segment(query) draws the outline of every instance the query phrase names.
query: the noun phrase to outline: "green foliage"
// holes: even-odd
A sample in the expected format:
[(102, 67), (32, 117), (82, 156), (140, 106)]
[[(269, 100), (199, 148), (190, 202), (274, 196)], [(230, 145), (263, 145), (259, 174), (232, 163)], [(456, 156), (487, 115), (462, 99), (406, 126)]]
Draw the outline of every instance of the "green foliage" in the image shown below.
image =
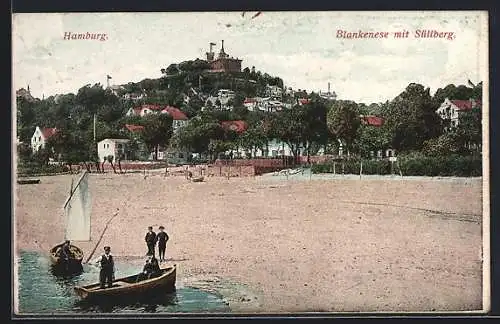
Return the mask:
[(472, 85), (472, 88), (465, 85), (461, 85), (457, 86), (453, 84), (450, 84), (443, 88), (439, 88), (434, 95), (433, 100), (435, 105), (437, 106), (441, 105), (446, 98), (453, 100), (468, 100), (471, 98), (481, 100), (482, 98), (482, 81), (476, 85)]
[(147, 115), (143, 117), (144, 121), (144, 130), (140, 134), (142, 140), (150, 152), (155, 151), (154, 159), (157, 160), (157, 150), (158, 146), (168, 146), (171, 137), (173, 132), (172, 127), (172, 117), (168, 114), (160, 114), (156, 115)]
[(23, 143), (18, 144), (17, 147), (18, 160), (21, 162), (26, 162), (30, 161), (32, 155), (32, 151), (31, 147), (27, 144), (23, 142)]
[[(420, 153), (406, 155), (398, 157), (398, 163), (394, 163), (393, 173), (397, 175), (399, 171), (398, 164), (400, 168), (403, 176), (445, 176), (468, 177), (482, 176), (482, 161), (480, 157), (455, 155), (439, 156), (426, 156)], [(387, 160), (363, 160), (363, 175), (391, 175), (391, 162)], [(360, 172), (360, 160), (346, 160), (345, 162), (335, 162), (335, 174), (342, 174), (342, 165), (344, 165), (344, 174), (353, 174), (358, 175)], [(334, 173), (333, 163), (326, 163), (313, 165), (311, 169), (313, 173)]]
[[(46, 165), (49, 157), (75, 163), (87, 161), (97, 161), (97, 152), (93, 129), (94, 115), (96, 116), (96, 141), (106, 138), (130, 138), (134, 152), (127, 152), (127, 158), (145, 159), (155, 147), (170, 145), (185, 148), (198, 153), (208, 153), (213, 156), (230, 149), (241, 148), (251, 152), (264, 148), (271, 139), (278, 139), (287, 143), (296, 157), (302, 148), (310, 155), (322, 148), (326, 149), (341, 140), (348, 152), (357, 153), (356, 157), (369, 158), (370, 152), (391, 147), (401, 152), (418, 150), (426, 156), (415, 160), (408, 160), (408, 170), (415, 173), (443, 173), (431, 170), (434, 165), (422, 166), (416, 165), (423, 159), (439, 159), (453, 154), (470, 155), (479, 155), (482, 141), (481, 124), (481, 108), (459, 115), (459, 125), (452, 133), (442, 134), (440, 118), (436, 115), (435, 110), (447, 96), (451, 99), (481, 99), (482, 83), (469, 86), (448, 85), (431, 97), (429, 90), (418, 84), (410, 84), (398, 97), (384, 103), (360, 104), (350, 101), (327, 102), (315, 93), (308, 93), (304, 90), (298, 91), (293, 95), (283, 95), (283, 101), (295, 104), (297, 98), (310, 98), (309, 104), (273, 113), (247, 111), (243, 104), (244, 98), (265, 95), (267, 85), (283, 87), (283, 79), (246, 67), (242, 72), (226, 73), (210, 73), (206, 71), (209, 67), (205, 60), (192, 60), (170, 65), (161, 70), (163, 77), (159, 79), (146, 79), (124, 85), (121, 93), (143, 93), (148, 96), (140, 101), (122, 100), (99, 84), (86, 85), (78, 90), (77, 94), (68, 94), (53, 96), (43, 100), (29, 100), (17, 98), (17, 136), (22, 142), (29, 143), (35, 127), (55, 127), (60, 131), (51, 137), (47, 145), (48, 150), (32, 155), (26, 147), (20, 147), (19, 159), (26, 162), (38, 160), (39, 165)], [(162, 117), (124, 117), (127, 110), (143, 103), (177, 106), (191, 118), (188, 125), (172, 138), (172, 121)], [(210, 103), (202, 113), (205, 97), (199, 93), (214, 95), (220, 89), (233, 89), (236, 94), (232, 102), (235, 108), (231, 111), (217, 111), (213, 106), (221, 107), (220, 101)], [(249, 126), (246, 132), (240, 134), (222, 129), (220, 121), (245, 120)], [(360, 123), (359, 114), (382, 116), (386, 123), (381, 127), (371, 127)], [(364, 167), (366, 173), (388, 173), (386, 161), (367, 161)], [(122, 128), (126, 124), (142, 125), (146, 127), (142, 134), (130, 132)], [(346, 172), (358, 173), (359, 169), (353, 161), (343, 165)], [(458, 159), (457, 165), (450, 162), (453, 168), (467, 170), (465, 160)], [(431, 163), (435, 160), (424, 160)]]
[(481, 157), (455, 155), (437, 156), (424, 156), (421, 152), (399, 157), (399, 164), (404, 175), (415, 176), (458, 176), (463, 177), (478, 176), (482, 176), (482, 161)]
[(360, 112), (357, 104), (352, 101), (335, 101), (328, 110), (327, 121), (328, 128), (333, 137), (340, 140), (345, 143), (347, 150), (352, 150), (360, 124)]
[(431, 97), (429, 88), (425, 89), (422, 85), (412, 83), (399, 95), (387, 105), (383, 106), (383, 116), (385, 119), (388, 130), (392, 135), (392, 147), (400, 151), (419, 150), (425, 141), (431, 138), (438, 136), (442, 133), (440, 117), (435, 112), (437, 107), (433, 102)]
[(429, 139), (423, 143), (422, 152), (423, 153), (428, 156), (440, 156), (459, 153), (463, 146), (460, 145), (459, 136), (455, 133), (446, 133), (438, 137)]

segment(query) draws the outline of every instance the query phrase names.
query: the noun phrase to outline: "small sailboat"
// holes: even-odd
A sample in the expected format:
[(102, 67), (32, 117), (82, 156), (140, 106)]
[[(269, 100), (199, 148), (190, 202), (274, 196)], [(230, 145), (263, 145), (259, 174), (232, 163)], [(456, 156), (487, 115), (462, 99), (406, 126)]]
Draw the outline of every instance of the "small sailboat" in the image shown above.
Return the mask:
[[(72, 183), (69, 196), (66, 200), (63, 208), (66, 220), (65, 229), (65, 240), (70, 242), (77, 241), (90, 241), (90, 229), (91, 199), (88, 184), (88, 172), (84, 171), (79, 178), (74, 188)], [(69, 259), (62, 258), (61, 253), (64, 243), (60, 243), (53, 247), (49, 250), (52, 267), (58, 273), (66, 274), (80, 271), (82, 270), (83, 250), (71, 243), (69, 249)]]

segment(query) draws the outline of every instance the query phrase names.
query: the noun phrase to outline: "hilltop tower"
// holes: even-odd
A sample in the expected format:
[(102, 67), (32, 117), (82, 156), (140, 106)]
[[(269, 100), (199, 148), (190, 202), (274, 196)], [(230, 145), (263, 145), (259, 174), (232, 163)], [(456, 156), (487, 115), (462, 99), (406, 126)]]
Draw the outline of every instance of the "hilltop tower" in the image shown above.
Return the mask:
[(212, 49), (216, 44), (212, 42), (210, 42), (210, 51), (206, 53), (207, 60), (209, 63), (213, 61), (214, 59), (214, 54), (215, 54)]
[[(217, 59), (212, 61), (208, 60), (211, 65), (211, 71), (216, 72), (241, 72), (241, 64), (242, 60), (235, 58), (231, 57), (225, 52), (224, 47), (224, 40), (222, 40), (221, 48), (219, 53)], [(209, 57), (207, 54), (207, 60)]]

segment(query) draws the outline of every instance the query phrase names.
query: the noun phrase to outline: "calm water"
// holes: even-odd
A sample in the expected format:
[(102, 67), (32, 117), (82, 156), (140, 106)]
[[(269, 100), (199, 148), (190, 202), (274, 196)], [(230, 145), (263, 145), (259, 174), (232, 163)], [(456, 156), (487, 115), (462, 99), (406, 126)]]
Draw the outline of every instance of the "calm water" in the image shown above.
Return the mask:
[[(154, 298), (139, 302), (118, 305), (114, 304), (100, 305), (94, 305), (81, 302), (73, 290), (74, 285), (82, 285), (98, 282), (99, 268), (84, 264), (82, 273), (73, 277), (63, 278), (54, 276), (50, 270), (50, 261), (46, 256), (33, 252), (22, 252), (19, 259), (19, 313), (94, 313), (99, 312), (122, 313), (140, 313), (144, 312), (157, 313), (166, 313), (179, 312), (186, 313), (229, 312), (229, 308), (220, 297), (197, 289), (177, 286), (176, 293), (161, 294)], [(116, 263), (116, 277), (128, 276), (136, 273), (141, 270), (130, 264)]]

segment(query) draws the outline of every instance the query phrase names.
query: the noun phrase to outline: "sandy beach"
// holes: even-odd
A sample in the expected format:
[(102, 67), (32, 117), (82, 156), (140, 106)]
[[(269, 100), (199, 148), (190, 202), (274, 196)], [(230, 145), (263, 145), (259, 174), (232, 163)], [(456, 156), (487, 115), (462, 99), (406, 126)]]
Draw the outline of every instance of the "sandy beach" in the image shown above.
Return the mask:
[[(119, 209), (119, 214), (110, 224), (96, 253), (101, 253), (103, 245), (110, 245), (117, 260), (128, 258), (139, 260), (147, 252), (144, 237), (148, 226), (164, 225), (170, 238), (167, 248), (167, 257), (177, 264), (179, 284), (196, 286), (217, 291), (227, 299), (233, 312), (253, 312), (432, 311), (478, 310), (482, 308), (482, 179), (392, 181), (371, 179), (355, 180), (269, 181), (259, 178), (230, 178), (211, 177), (200, 183), (187, 182), (182, 176), (165, 177), (160, 173), (119, 175), (108, 173), (90, 175), (89, 182), (92, 198), (92, 241), (77, 244), (88, 254), (94, 247), (108, 219)], [(70, 187), (71, 175), (40, 177), (42, 183), (35, 185), (18, 185), (16, 190), (15, 215), (16, 249), (46, 251), (64, 239), (64, 220), (62, 207)], [(230, 288), (226, 282), (239, 285), (239, 294)]]

